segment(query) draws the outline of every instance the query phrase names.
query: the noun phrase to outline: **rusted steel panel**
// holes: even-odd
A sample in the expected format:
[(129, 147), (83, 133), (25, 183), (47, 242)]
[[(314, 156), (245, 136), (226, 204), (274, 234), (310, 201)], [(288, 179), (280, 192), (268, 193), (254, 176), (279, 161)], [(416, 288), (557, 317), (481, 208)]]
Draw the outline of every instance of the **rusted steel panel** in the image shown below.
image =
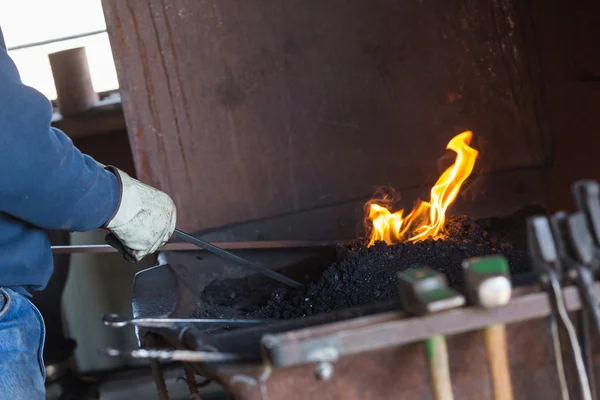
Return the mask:
[(393, 184), (398, 190), (420, 185), (438, 175), (437, 161), (449, 139), (463, 129), (475, 131), (475, 146), (481, 150), (480, 171), (545, 165), (549, 158), (539, 129), (527, 68), (523, 61), (519, 27), (510, 1), (494, 0), (489, 2), (457, 1), (400, 2), (391, 0), (272, 1), (103, 0), (110, 36), (119, 75), (127, 123), (139, 178), (171, 193), (179, 207), (179, 227), (192, 231), (329, 205), (366, 196), (378, 185)]
[[(335, 363), (333, 378), (329, 381), (318, 380), (314, 373), (315, 363), (291, 368), (268, 370), (263, 367), (235, 366), (221, 368), (218, 373), (220, 381), (236, 399), (281, 399), (291, 400), (312, 398), (327, 399), (387, 399), (391, 398), (415, 400), (432, 398), (431, 386), (425, 353), (422, 344), (413, 344), (400, 347), (391, 347), (373, 352), (344, 357)], [(508, 348), (514, 394), (516, 400), (541, 400), (560, 399), (560, 393), (548, 328), (547, 320), (531, 320), (507, 326)], [(449, 362), (454, 394), (457, 399), (487, 400), (493, 398), (492, 389), (482, 332), (472, 332), (448, 337)]]
[[(484, 343), (482, 329), (490, 324), (506, 322), (508, 360), (516, 399), (560, 399), (560, 392), (548, 318), (549, 308), (545, 294), (535, 287), (515, 288), (512, 306), (476, 311), (468, 307), (427, 317), (403, 318), (402, 312), (388, 312), (327, 323), (315, 324), (317, 318), (328, 314), (289, 321), (294, 322), (303, 321), (307, 324), (302, 328), (279, 330), (280, 324), (260, 326), (210, 337), (186, 328), (186, 333), (161, 330), (160, 336), (178, 348), (197, 349), (213, 348), (226, 353), (230, 352), (248, 355), (247, 364), (192, 364), (196, 371), (210, 378), (216, 378), (238, 399), (264, 399), (343, 398), (356, 399), (391, 398), (428, 399), (432, 397), (427, 361), (422, 342), (432, 335), (447, 335), (450, 370), (455, 396), (461, 399), (492, 399), (492, 385)], [(179, 302), (172, 316), (187, 315), (197, 297), (184, 285), (180, 290)], [(577, 316), (575, 311), (581, 306), (575, 287), (564, 287), (566, 306), (575, 321)], [(330, 361), (333, 366), (332, 380), (319, 380), (315, 368), (322, 361)], [(272, 356), (272, 346), (285, 345), (289, 350), (277, 358)], [(575, 370), (569, 357), (565, 357), (565, 369), (568, 377), (574, 378)], [(273, 343), (260, 351), (256, 345), (260, 336)], [(450, 326), (449, 320), (463, 321), (465, 327)], [(328, 351), (328, 347), (337, 347), (338, 353)], [(573, 391), (571, 398), (581, 398)], [(596, 284), (596, 293), (600, 292), (600, 284)], [(283, 363), (285, 359), (296, 362)], [(563, 341), (564, 350), (569, 346)], [(160, 282), (165, 284), (164, 274)]]
[(219, 371), (219, 378), (224, 387), (237, 399), (250, 399), (254, 400), (279, 399), (293, 400), (308, 399), (340, 399), (351, 400), (396, 398), (401, 399), (432, 399), (432, 393), (429, 385), (428, 368), (425, 358), (425, 351), (421, 343), (343, 358), (336, 363), (333, 378), (329, 381), (318, 380), (314, 372), (314, 364), (285, 369), (267, 370), (257, 367), (235, 368), (223, 369)]
[[(218, 368), (217, 373), (222, 383), (239, 399), (255, 399), (278, 398), (300, 399), (306, 393), (319, 393), (322, 398), (391, 398), (428, 399), (432, 396), (425, 354), (421, 344), (426, 336), (421, 334), (417, 340), (413, 332), (422, 318), (413, 318), (403, 321), (399, 313), (386, 313), (274, 335), (269, 340), (276, 346), (281, 343), (295, 351), (288, 352), (289, 359), (308, 359), (306, 353), (316, 354), (316, 350), (338, 346), (340, 358), (323, 358), (319, 360), (331, 360), (334, 367), (333, 380), (326, 382), (318, 379), (315, 373), (316, 361), (296, 364), (281, 362), (282, 358), (267, 364), (271, 367), (238, 365)], [(550, 328), (549, 319), (540, 317), (548, 314), (548, 305), (542, 305), (544, 294), (531, 292), (531, 288), (516, 289), (516, 299), (526, 299), (519, 307), (529, 310), (518, 316), (519, 310), (510, 309), (511, 318), (496, 312), (502, 309), (484, 311), (493, 319), (489, 323), (511, 321), (506, 327), (508, 356), (515, 399), (560, 399), (560, 391)], [(443, 327), (449, 325), (442, 313), (428, 323), (432, 334), (455, 332), (446, 336), (448, 345), (450, 370), (455, 397), (462, 399), (493, 399), (492, 384), (482, 330), (485, 324), (473, 324), (477, 316), (469, 314), (466, 308), (462, 318), (457, 315), (452, 319), (470, 321), (465, 332)], [(575, 382), (575, 366), (566, 350), (563, 356), (572, 398), (578, 398)], [(570, 287), (565, 289), (568, 310), (575, 310), (580, 306), (575, 289)], [(396, 322), (399, 331), (414, 339), (405, 339), (385, 327)], [(267, 345), (263, 354), (268, 355), (273, 350)], [(387, 344), (380, 338), (387, 333), (389, 340)], [(370, 333), (360, 338), (355, 334), (362, 332)], [(321, 357), (333, 354), (321, 350)], [(571, 312), (571, 317), (577, 321), (577, 313)], [(315, 343), (311, 348), (306, 346), (307, 342)], [(363, 348), (360, 352), (354, 351), (358, 346)], [(563, 351), (568, 346), (564, 340)]]
[[(496, 323), (516, 324), (520, 322), (550, 315), (550, 304), (546, 292), (536, 292), (525, 295), (514, 296), (508, 305), (492, 310), (485, 310), (473, 307), (467, 307), (417, 318), (403, 319), (400, 312), (390, 312), (367, 317), (273, 335), (263, 338), (262, 342), (264, 353), (275, 367), (288, 367), (316, 360), (314, 356), (324, 349), (339, 355), (350, 355), (424, 340), (431, 335), (452, 335), (482, 329), (486, 326)], [(576, 288), (571, 286), (564, 289), (565, 304), (568, 310), (577, 310), (581, 305)], [(600, 292), (600, 285), (596, 284), (596, 292)], [(530, 290), (532, 288), (523, 288), (515, 291)]]
[[(316, 361), (292, 365), (274, 361), (258, 365), (233, 365), (217, 367), (216, 374), (223, 385), (238, 399), (258, 399), (281, 398), (292, 399), (313, 398), (318, 394), (320, 398), (368, 399), (387, 398), (428, 399), (432, 397), (426, 354), (422, 345), (425, 335), (415, 336), (411, 331), (421, 318), (402, 319), (400, 313), (385, 313), (273, 335), (271, 341), (277, 343), (277, 337), (287, 341), (287, 347), (314, 354), (321, 348), (320, 361), (330, 360), (334, 368), (333, 378), (328, 381), (319, 379), (315, 373)], [(531, 292), (532, 288), (516, 289), (516, 299), (530, 299), (519, 304), (521, 308), (528, 309), (526, 321), (513, 307), (510, 312), (514, 317), (508, 318), (497, 310), (483, 311), (492, 318), (489, 323), (513, 321), (506, 326), (508, 359), (515, 399), (560, 399), (559, 383), (551, 337), (549, 319), (540, 317), (548, 313), (548, 305), (540, 306), (543, 294)], [(446, 336), (448, 345), (450, 370), (455, 398), (466, 399), (493, 399), (492, 385), (482, 329), (486, 324), (472, 324), (475, 315), (460, 317), (455, 314), (454, 319), (470, 321), (467, 331), (444, 329), (443, 314), (439, 314), (437, 320), (428, 322), (432, 334), (455, 332)], [(568, 309), (575, 310), (580, 306), (575, 289), (570, 287), (565, 289)], [(568, 380), (573, 384), (575, 369), (568, 355), (564, 361)], [(326, 358), (333, 354), (322, 349), (337, 342), (340, 358)], [(358, 346), (351, 344), (354, 332), (354, 342), (362, 341), (362, 352), (352, 351)], [(385, 326), (396, 321), (396, 335)], [(371, 333), (360, 338), (355, 335), (361, 331)], [(386, 334), (390, 338), (386, 345), (380, 337)], [(316, 344), (311, 348), (301, 345), (308, 341)], [(580, 398), (576, 391), (572, 391), (572, 398)], [(271, 348), (265, 348), (264, 355), (270, 354)], [(401, 338), (402, 332), (413, 339)], [(370, 345), (369, 341), (377, 342), (381, 345)], [(572, 311), (571, 316), (576, 320), (577, 315)], [(297, 359), (308, 357), (304, 354)]]
[[(507, 326), (507, 347), (510, 366), (512, 383), (515, 399), (561, 399), (558, 374), (556, 367), (552, 342), (549, 319), (542, 319), (511, 324)], [(574, 372), (574, 368), (570, 368), (571, 364), (566, 360), (565, 368), (570, 377)]]
[(530, 0), (515, 2), (520, 13), (525, 20), (534, 22), (525, 25), (524, 36), (527, 50), (523, 55), (527, 58), (534, 56), (528, 63), (531, 68), (531, 76), (537, 92), (538, 104), (546, 110), (541, 121), (543, 131), (549, 133), (554, 139), (552, 151), (553, 171), (551, 178), (550, 196), (550, 211), (567, 210), (573, 209), (574, 205), (570, 189), (573, 182), (583, 177), (596, 179), (600, 179), (600, 160), (595, 151), (600, 145), (598, 114), (600, 107), (600, 92), (598, 84), (600, 80), (600, 53), (597, 49), (600, 38), (600, 3), (596, 0), (582, 0), (575, 2), (566, 2), (554, 0)]

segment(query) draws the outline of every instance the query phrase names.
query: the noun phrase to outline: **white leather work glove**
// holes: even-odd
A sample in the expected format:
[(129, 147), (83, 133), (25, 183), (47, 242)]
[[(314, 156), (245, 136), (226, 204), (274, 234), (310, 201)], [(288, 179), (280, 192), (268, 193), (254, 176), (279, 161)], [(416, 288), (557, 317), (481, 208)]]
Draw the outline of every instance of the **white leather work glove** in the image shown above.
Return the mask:
[(107, 236), (106, 242), (121, 251), (128, 261), (137, 262), (146, 256), (155, 252), (167, 242), (173, 234), (176, 223), (176, 207), (171, 198), (165, 193), (132, 178), (124, 172), (113, 167), (105, 167), (118, 177), (121, 189), (121, 196), (120, 203), (114, 216), (103, 226), (113, 234)]

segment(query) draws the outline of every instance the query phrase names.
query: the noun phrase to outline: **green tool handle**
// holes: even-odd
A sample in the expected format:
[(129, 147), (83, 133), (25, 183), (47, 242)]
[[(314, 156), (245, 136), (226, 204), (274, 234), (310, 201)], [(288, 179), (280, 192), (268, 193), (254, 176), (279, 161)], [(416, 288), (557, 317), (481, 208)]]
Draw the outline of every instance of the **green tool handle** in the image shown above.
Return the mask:
[(425, 345), (426, 352), (429, 363), (429, 367), (433, 390), (435, 400), (453, 400), (452, 385), (451, 381), (447, 345), (445, 337), (443, 336), (435, 335), (426, 340)]

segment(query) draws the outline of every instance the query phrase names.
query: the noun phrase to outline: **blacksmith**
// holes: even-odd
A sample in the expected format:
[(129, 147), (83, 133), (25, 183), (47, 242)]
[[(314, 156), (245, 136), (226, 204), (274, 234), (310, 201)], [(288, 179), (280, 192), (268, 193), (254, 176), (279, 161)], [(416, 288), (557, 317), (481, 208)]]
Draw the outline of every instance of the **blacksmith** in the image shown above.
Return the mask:
[(23, 84), (15, 65), (8, 55), (3, 36), (0, 30), (0, 399), (45, 399), (45, 374), (42, 356), (44, 341), (44, 323), (39, 312), (29, 299), (33, 291), (43, 290), (52, 273), (53, 261), (47, 230), (87, 231), (103, 227), (118, 238), (127, 252), (137, 260), (154, 252), (169, 239), (175, 229), (176, 211), (174, 204), (169, 196), (134, 179), (116, 168), (106, 168), (79, 151), (64, 133), (52, 127), (50, 123), (53, 111), (51, 104), (41, 93)]

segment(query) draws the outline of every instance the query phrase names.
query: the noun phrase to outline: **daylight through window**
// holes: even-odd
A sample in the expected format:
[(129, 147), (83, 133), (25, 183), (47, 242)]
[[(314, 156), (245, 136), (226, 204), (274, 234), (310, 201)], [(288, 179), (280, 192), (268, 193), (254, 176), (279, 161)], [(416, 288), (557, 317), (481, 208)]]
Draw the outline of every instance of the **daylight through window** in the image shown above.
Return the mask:
[[(118, 89), (118, 81), (105, 24), (101, 0), (20, 0), (0, 2), (0, 23), (10, 55), (17, 65), (24, 83), (35, 88), (52, 100), (56, 98), (56, 92), (48, 58), (48, 54), (59, 51), (79, 47), (85, 47), (94, 88), (98, 93)], [(47, 42), (90, 33), (94, 34), (67, 40), (62, 40), (51, 43)]]

